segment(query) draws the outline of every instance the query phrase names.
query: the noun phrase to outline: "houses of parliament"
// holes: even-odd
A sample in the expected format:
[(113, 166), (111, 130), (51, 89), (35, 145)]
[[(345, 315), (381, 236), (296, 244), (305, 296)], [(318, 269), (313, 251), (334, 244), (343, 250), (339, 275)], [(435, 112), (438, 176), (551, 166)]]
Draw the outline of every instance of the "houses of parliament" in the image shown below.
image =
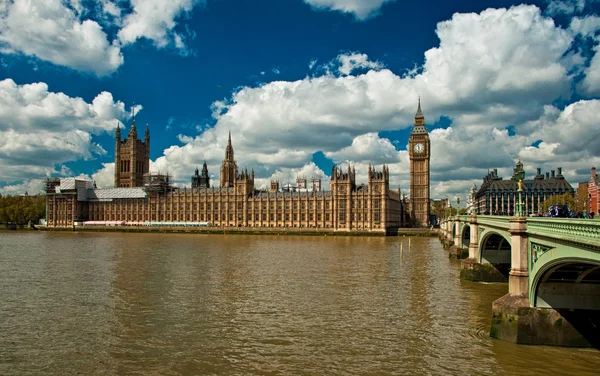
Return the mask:
[(379, 170), (372, 166), (368, 168), (367, 184), (357, 184), (354, 167), (339, 168), (335, 165), (331, 171), (329, 192), (321, 189), (321, 179), (317, 177), (308, 180), (304, 177), (298, 178), (295, 186), (283, 186), (277, 181), (271, 181), (269, 189), (256, 189), (254, 171), (238, 167), (230, 133), (220, 171), (218, 186), (211, 186), (207, 166), (205, 162), (200, 174), (197, 168), (192, 178), (191, 188), (173, 187), (169, 176), (150, 172), (150, 133), (147, 125), (143, 141), (138, 138), (134, 117), (128, 137), (122, 140), (119, 126), (116, 130), (114, 188), (97, 189), (93, 181), (74, 178), (48, 179), (46, 185), (47, 201), (46, 222), (48, 227), (64, 227), (94, 225), (165, 226), (196, 224), (213, 227), (266, 228), (297, 230), (318, 229), (323, 231), (370, 232), (391, 233), (398, 228), (428, 225), (429, 215), (429, 175), (430, 144), (419, 99), (419, 104), (409, 142), (411, 199), (402, 199), (400, 189), (389, 189), (389, 168), (385, 164)]

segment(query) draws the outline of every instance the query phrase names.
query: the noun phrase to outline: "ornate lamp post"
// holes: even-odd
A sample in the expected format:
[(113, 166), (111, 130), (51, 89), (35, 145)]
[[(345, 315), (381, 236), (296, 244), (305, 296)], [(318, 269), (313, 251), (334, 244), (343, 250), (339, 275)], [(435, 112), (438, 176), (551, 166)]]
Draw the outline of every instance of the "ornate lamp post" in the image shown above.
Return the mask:
[(516, 211), (516, 216), (524, 216), (523, 209), (522, 195), (523, 189), (523, 185), (522, 180), (519, 180), (518, 185), (518, 199)]
[(584, 205), (583, 212), (583, 217), (586, 218), (587, 218), (587, 198), (584, 198), (583, 203), (584, 203), (583, 207)]

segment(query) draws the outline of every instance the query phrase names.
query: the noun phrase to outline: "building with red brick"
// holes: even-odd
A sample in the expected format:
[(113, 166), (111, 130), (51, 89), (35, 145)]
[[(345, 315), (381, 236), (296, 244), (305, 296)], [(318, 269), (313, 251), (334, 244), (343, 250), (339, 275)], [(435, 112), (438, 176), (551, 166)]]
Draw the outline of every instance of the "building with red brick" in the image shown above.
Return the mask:
[(588, 184), (588, 195), (587, 212), (593, 212), (597, 215), (600, 211), (600, 191), (599, 187), (600, 183), (600, 178), (597, 174), (595, 167), (591, 167), (591, 175), (590, 180)]

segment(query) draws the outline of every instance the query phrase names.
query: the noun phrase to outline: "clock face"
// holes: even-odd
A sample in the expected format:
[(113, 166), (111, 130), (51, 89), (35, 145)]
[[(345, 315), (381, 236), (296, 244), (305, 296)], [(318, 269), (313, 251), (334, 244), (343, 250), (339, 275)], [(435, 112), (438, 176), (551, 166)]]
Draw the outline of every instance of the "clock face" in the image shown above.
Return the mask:
[(424, 145), (421, 143), (416, 143), (413, 148), (414, 152), (418, 153), (422, 153), (424, 150)]

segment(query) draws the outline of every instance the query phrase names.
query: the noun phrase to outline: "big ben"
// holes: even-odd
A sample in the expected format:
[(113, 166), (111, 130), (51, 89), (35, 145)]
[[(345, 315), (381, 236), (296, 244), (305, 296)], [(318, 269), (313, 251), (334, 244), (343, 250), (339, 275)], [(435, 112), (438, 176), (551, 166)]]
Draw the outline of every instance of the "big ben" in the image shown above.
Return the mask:
[(409, 140), (410, 176), (411, 217), (417, 226), (426, 226), (429, 224), (430, 204), (430, 141), (427, 129), (426, 130), (424, 120), (419, 97), (418, 108), (414, 120), (414, 125)]

